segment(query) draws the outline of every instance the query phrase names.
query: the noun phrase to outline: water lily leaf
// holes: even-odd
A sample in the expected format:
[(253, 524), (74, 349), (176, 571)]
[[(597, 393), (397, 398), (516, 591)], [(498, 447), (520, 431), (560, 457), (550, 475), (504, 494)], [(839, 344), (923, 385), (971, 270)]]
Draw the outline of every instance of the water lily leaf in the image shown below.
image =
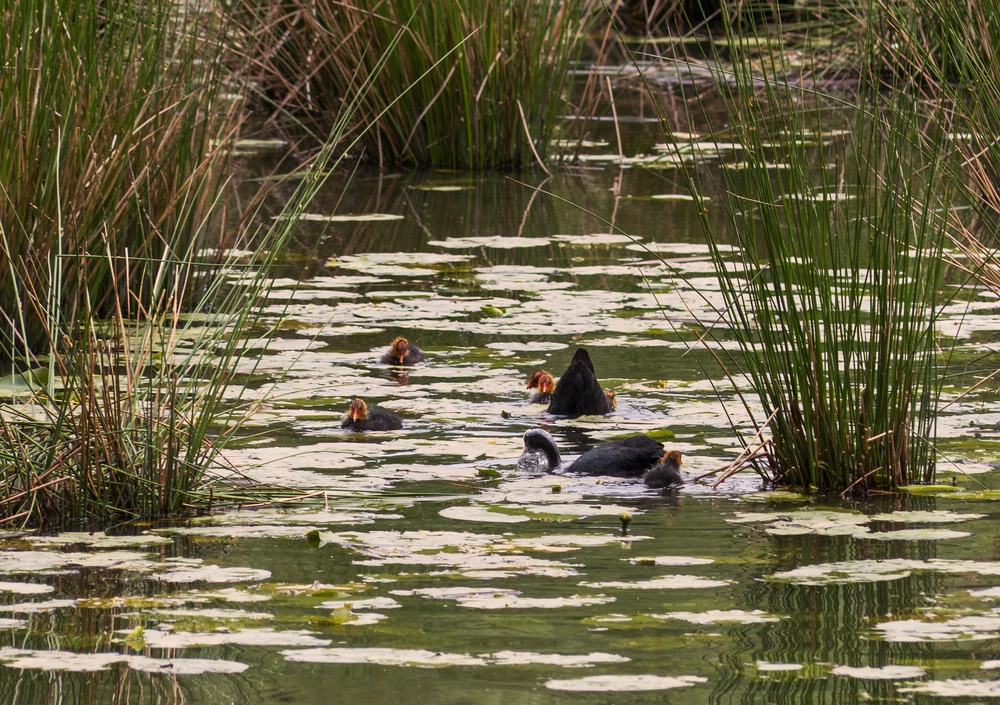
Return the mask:
[(25, 595), (32, 594), (45, 594), (53, 592), (55, 588), (49, 585), (34, 583), (10, 582), (0, 581), (0, 592), (6, 592)]
[(884, 622), (875, 626), (875, 631), (887, 642), (921, 642), (995, 639), (1000, 637), (1000, 614), (992, 612), (984, 615), (970, 615), (942, 621), (928, 621), (912, 619)]
[(762, 661), (757, 661), (755, 665), (758, 670), (764, 672), (773, 672), (800, 671), (805, 667), (801, 664), (791, 663), (778, 663)]
[(281, 651), (286, 660), (294, 662), (351, 664), (362, 663), (390, 666), (404, 666), (431, 667), (485, 665), (486, 660), (466, 654), (451, 654), (442, 652), (416, 649), (368, 648), (356, 648), (343, 647), (294, 650)]
[(48, 368), (40, 367), (22, 372), (0, 377), (0, 396), (20, 396), (46, 390), (49, 378)]
[(943, 698), (993, 698), (1000, 697), (1000, 681), (989, 681), (973, 679), (950, 679), (938, 681), (929, 681), (914, 685), (897, 688), (897, 692), (925, 694)]
[(859, 538), (887, 541), (892, 540), (943, 540), (968, 537), (972, 533), (942, 529), (907, 529), (887, 532), (875, 532), (862, 534), (858, 534)]
[(741, 610), (711, 610), (704, 612), (673, 612), (662, 614), (652, 614), (651, 616), (657, 619), (674, 619), (701, 625), (730, 623), (743, 624), (755, 624), (776, 622), (780, 621), (780, 617), (770, 615), (760, 610), (745, 611)]
[(986, 517), (982, 514), (960, 513), (944, 510), (935, 511), (900, 511), (871, 515), (870, 519), (874, 521), (919, 523), (943, 523), (962, 522)]
[(690, 557), (684, 556), (672, 556), (639, 557), (624, 559), (635, 565), (679, 566), (704, 565), (713, 563), (714, 559)]
[(654, 590), (665, 589), (699, 589), (728, 586), (731, 581), (727, 580), (718, 580), (689, 575), (670, 575), (651, 579), (632, 582), (618, 581), (580, 582), (579, 585), (598, 589), (650, 589)]
[(924, 668), (919, 666), (909, 666), (889, 665), (881, 667), (862, 667), (840, 666), (835, 667), (830, 671), (836, 675), (842, 675), (865, 680), (888, 680), (911, 679), (922, 677), (926, 672)]
[(28, 541), (36, 545), (49, 546), (84, 545), (98, 549), (144, 546), (153, 546), (171, 544), (173, 539), (153, 534), (145, 534), (129, 536), (108, 536), (102, 532), (89, 533), (85, 532), (65, 532), (55, 535), (47, 536), (39, 535), (28, 537)]
[(447, 518), (467, 521), (497, 523), (518, 523), (532, 521), (528, 516), (496, 512), (483, 507), (473, 506), (452, 506), (439, 511), (439, 515)]
[(554, 690), (580, 692), (631, 692), (673, 689), (692, 686), (699, 683), (707, 682), (707, 678), (696, 676), (683, 676), (673, 677), (653, 675), (601, 675), (567, 680), (553, 679), (546, 682), (544, 687)]
[(961, 492), (962, 488), (950, 485), (906, 485), (896, 488), (900, 491), (921, 495), (931, 495), (941, 493), (948, 493)]
[(455, 249), (466, 249), (483, 247), (497, 249), (508, 249), (538, 247), (549, 244), (551, 240), (545, 237), (537, 237), (533, 238), (509, 236), (486, 236), (482, 237), (450, 238), (444, 240), (430, 240), (427, 245)]
[(149, 648), (158, 649), (179, 649), (197, 646), (237, 645), (254, 646), (324, 646), (330, 643), (329, 639), (319, 638), (307, 631), (282, 631), (269, 628), (253, 628), (244, 630), (201, 632), (177, 631), (166, 631), (158, 629), (146, 629), (144, 637)]

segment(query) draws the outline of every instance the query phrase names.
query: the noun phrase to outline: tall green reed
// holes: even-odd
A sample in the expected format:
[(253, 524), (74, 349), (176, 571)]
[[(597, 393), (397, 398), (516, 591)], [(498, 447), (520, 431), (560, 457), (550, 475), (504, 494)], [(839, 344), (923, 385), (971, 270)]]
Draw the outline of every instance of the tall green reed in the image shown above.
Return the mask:
[[(773, 481), (822, 490), (882, 490), (933, 479), (935, 422), (945, 355), (939, 350), (936, 323), (941, 307), (942, 250), (948, 225), (937, 213), (947, 212), (954, 188), (944, 177), (949, 153), (928, 142), (926, 107), (915, 99), (911, 85), (880, 74), (880, 43), (875, 33), (866, 34), (863, 63), (855, 68), (857, 92), (826, 95), (808, 77), (820, 75), (808, 56), (801, 64), (802, 43), (792, 48), (779, 28), (759, 27), (735, 5), (725, 11), (722, 23), (732, 62), (716, 83), (725, 100), (729, 131), (714, 138), (740, 144), (740, 163), (722, 170), (722, 180), (713, 184), (700, 172), (689, 170), (690, 187), (704, 210), (720, 202), (729, 222), (726, 234), (706, 230), (724, 303), (712, 334), (734, 338), (742, 354), (724, 362), (734, 383), (744, 378), (763, 408), (760, 416), (748, 405), (757, 432), (766, 429), (769, 439), (755, 450), (754, 460)], [(736, 245), (735, 256), (724, 246)]]
[[(133, 294), (143, 296), (155, 271), (138, 266), (145, 261), (157, 262), (167, 248), (181, 259), (197, 247), (201, 226), (217, 193), (226, 151), (218, 146), (234, 128), (233, 103), (223, 96), (224, 67), (218, 58), (216, 17), (161, 0), (139, 4), (122, 0), (82, 4), (59, 0), (29, 0), (12, 4), (4, 16), (7, 39), (0, 48), (4, 79), (0, 83), (0, 130), (6, 137), (0, 156), (0, 326), (0, 358), (10, 359), (10, 350), (34, 350), (59, 343), (45, 336), (56, 320), (79, 320), (112, 312), (115, 291), (115, 264), (128, 256), (134, 265), (130, 274)], [(48, 291), (59, 306), (18, 306), (28, 300), (42, 301)]]
[(361, 84), (372, 82), (356, 116), (355, 132), (372, 125), (361, 141), (366, 157), (381, 164), (467, 168), (516, 169), (550, 156), (560, 116), (568, 109), (562, 95), (568, 67), (580, 47), (582, 35), (597, 4), (595, 0), (553, 2), (480, 0), (444, 2), (357, 0), (341, 3), (309, 3), (296, 0), (245, 0), (239, 4), (249, 22), (267, 32), (255, 57), (262, 94), (269, 98), (278, 117), (294, 119), (321, 135), (342, 104)]
[[(271, 269), (331, 165), (346, 123), (342, 118), (288, 201), (280, 218), (264, 230), (234, 229), (220, 211), (223, 198), (217, 164), (230, 149), (237, 123), (208, 124), (211, 101), (196, 109), (184, 102), (205, 95), (203, 81), (212, 81), (211, 96), (229, 85), (230, 75), (198, 73), (168, 80), (181, 67), (221, 68), (203, 52), (200, 44), (173, 36), (190, 28), (166, 1), (158, 24), (127, 25), (137, 53), (149, 44), (177, 49), (155, 64), (165, 76), (151, 76), (148, 91), (162, 83), (176, 89), (171, 102), (149, 115), (151, 107), (95, 120), (95, 129), (112, 131), (106, 155), (90, 155), (95, 143), (87, 132), (71, 144), (86, 153), (66, 155), (57, 144), (47, 170), (23, 174), (17, 187), (43, 204), (50, 197), (63, 217), (15, 223), (3, 231), (5, 248), (16, 242), (24, 244), (23, 254), (5, 259), (10, 334), (3, 349), (15, 372), (0, 381), (0, 524), (40, 524), (67, 520), (102, 524), (207, 508), (243, 497), (220, 453), (261, 399), (241, 381), (252, 378), (255, 357), (248, 352), (271, 340), (274, 323), (261, 317), (261, 301), (270, 284)], [(29, 122), (52, 121), (52, 134), (65, 134), (81, 117), (62, 114), (46, 101), (60, 96), (55, 91), (44, 100), (27, 95), (18, 115)], [(96, 159), (88, 185), (105, 189), (86, 202), (76, 202), (57, 187), (78, 182), (80, 164), (89, 165)], [(113, 2), (88, 6), (96, 15), (78, 25), (109, 33), (121, 30), (114, 22), (137, 19), (113, 15)], [(146, 132), (170, 108), (184, 113), (199, 122), (161, 131)], [(158, 178), (191, 165), (178, 193), (166, 194), (152, 187)], [(120, 162), (121, 180), (137, 180), (119, 191), (97, 177)], [(81, 93), (109, 87), (104, 76), (76, 75)], [(169, 143), (178, 136), (213, 146), (194, 154)], [(115, 239), (111, 231), (132, 222), (131, 240)], [(79, 51), (100, 52), (103, 44), (83, 38)], [(81, 66), (98, 61), (94, 56), (79, 56)], [(218, 470), (227, 474), (227, 484), (218, 484)], [(346, 104), (343, 116), (352, 115), (353, 103)], [(106, 283), (92, 293), (88, 287), (99, 281)], [(131, 99), (142, 103), (144, 90)]]

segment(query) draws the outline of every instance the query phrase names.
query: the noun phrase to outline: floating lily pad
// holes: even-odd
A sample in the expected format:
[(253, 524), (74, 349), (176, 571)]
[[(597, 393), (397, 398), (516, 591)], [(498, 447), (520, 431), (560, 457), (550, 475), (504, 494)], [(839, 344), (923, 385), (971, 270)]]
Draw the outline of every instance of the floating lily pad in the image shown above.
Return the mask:
[(763, 661), (757, 661), (755, 665), (758, 670), (764, 672), (791, 672), (800, 671), (805, 667), (801, 664), (793, 663), (779, 663)]
[(680, 556), (674, 556), (639, 557), (624, 559), (635, 565), (677, 566), (705, 565), (713, 563), (714, 559)]
[(10, 582), (0, 581), (0, 592), (6, 592), (25, 595), (34, 594), (44, 594), (53, 592), (56, 589), (49, 585), (34, 583)]
[(549, 238), (541, 237), (532, 238), (509, 236), (486, 236), (482, 237), (450, 238), (444, 240), (430, 240), (427, 245), (455, 249), (466, 249), (483, 247), (497, 249), (511, 249), (537, 247), (546, 245), (551, 242)]
[(493, 511), (486, 508), (477, 506), (454, 506), (445, 508), (439, 512), (441, 516), (452, 519), (467, 521), (493, 523), (520, 523), (530, 521), (531, 517)]
[(962, 522), (985, 517), (983, 514), (959, 513), (943, 510), (936, 511), (896, 511), (889, 513), (876, 514), (869, 517), (873, 521), (920, 523), (945, 523)]
[(835, 667), (830, 671), (836, 675), (841, 675), (864, 680), (897, 680), (904, 679), (908, 680), (924, 676), (926, 672), (924, 668), (919, 666), (906, 666), (891, 665), (880, 667), (862, 667), (840, 666)]
[(650, 615), (657, 619), (673, 619), (702, 625), (731, 623), (742, 624), (755, 624), (776, 622), (780, 621), (780, 617), (770, 615), (760, 610), (745, 611), (741, 610), (711, 610), (704, 612), (673, 612), (662, 614), (656, 614)]
[(179, 631), (169, 632), (157, 629), (146, 629), (144, 633), (145, 642), (149, 648), (178, 649), (196, 646), (214, 646), (227, 644), (253, 646), (324, 646), (330, 643), (329, 639), (319, 638), (306, 631), (283, 631), (270, 628), (254, 628), (231, 631), (195, 632)]
[(633, 582), (615, 581), (581, 582), (581, 586), (599, 589), (650, 589), (654, 590), (665, 589), (701, 589), (727, 586), (731, 582), (727, 580), (717, 580), (689, 575), (671, 575), (645, 580), (641, 580)]
[(992, 698), (1000, 697), (1000, 681), (991, 681), (972, 679), (950, 679), (939, 681), (933, 680), (914, 685), (897, 688), (897, 692), (924, 694), (945, 698), (981, 698), (985, 697)]
[(684, 676), (674, 677), (651, 675), (602, 675), (569, 680), (552, 679), (546, 682), (545, 687), (553, 690), (583, 692), (631, 692), (661, 690), (665, 690), (692, 686), (701, 683), (707, 682), (706, 678), (695, 676)]

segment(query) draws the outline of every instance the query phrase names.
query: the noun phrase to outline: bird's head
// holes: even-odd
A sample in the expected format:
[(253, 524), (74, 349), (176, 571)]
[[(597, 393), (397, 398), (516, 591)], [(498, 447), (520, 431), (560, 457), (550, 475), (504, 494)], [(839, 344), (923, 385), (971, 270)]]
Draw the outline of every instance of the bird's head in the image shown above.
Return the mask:
[(390, 354), (401, 362), (404, 360), (409, 348), (408, 340), (403, 337), (396, 337), (392, 342), (390, 346)]
[(613, 410), (617, 409), (617, 401), (615, 392), (611, 391), (605, 390), (605, 394), (609, 401), (612, 409)]
[(368, 409), (366, 404), (361, 398), (356, 398), (352, 400), (350, 407), (349, 414), (350, 419), (355, 422), (366, 419), (368, 416)]
[(672, 466), (677, 469), (681, 468), (682, 462), (682, 457), (680, 451), (676, 450), (671, 450), (663, 455), (660, 461), (662, 464)]
[(527, 385), (526, 389), (538, 389), (539, 393), (544, 394), (551, 394), (554, 390), (556, 385), (555, 378), (548, 372), (544, 370), (539, 370), (534, 372)]
[(524, 433), (523, 439), (524, 453), (539, 453), (544, 454), (549, 469), (555, 469), (560, 465), (561, 459), (555, 439), (546, 431), (542, 429), (530, 429)]

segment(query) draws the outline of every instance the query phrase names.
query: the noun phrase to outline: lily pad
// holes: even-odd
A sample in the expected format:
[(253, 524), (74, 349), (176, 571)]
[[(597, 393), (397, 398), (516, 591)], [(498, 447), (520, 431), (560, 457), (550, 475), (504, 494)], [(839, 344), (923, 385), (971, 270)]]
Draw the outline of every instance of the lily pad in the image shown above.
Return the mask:
[(554, 690), (580, 692), (632, 692), (662, 690), (690, 687), (697, 684), (707, 682), (706, 678), (695, 676), (681, 676), (675, 677), (652, 675), (601, 675), (568, 680), (553, 679), (546, 682), (544, 687)]

